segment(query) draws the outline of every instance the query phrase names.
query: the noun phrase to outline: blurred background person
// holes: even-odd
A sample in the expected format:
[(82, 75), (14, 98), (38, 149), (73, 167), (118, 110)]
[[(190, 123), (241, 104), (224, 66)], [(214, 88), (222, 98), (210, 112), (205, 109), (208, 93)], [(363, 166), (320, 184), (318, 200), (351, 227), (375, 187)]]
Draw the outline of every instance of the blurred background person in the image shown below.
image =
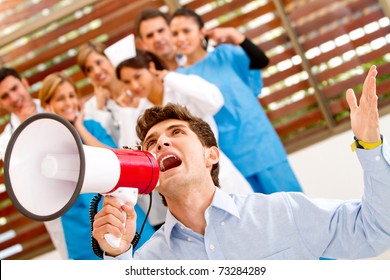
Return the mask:
[[(126, 120), (131, 111), (121, 108), (114, 100), (123, 93), (127, 93), (130, 97), (132, 93), (128, 91), (120, 80), (118, 80), (115, 74), (115, 68), (105, 54), (104, 51), (106, 47), (101, 43), (90, 42), (80, 47), (77, 57), (77, 62), (82, 71), (90, 80), (94, 87), (94, 95), (86, 101), (84, 107), (85, 119), (92, 119), (98, 121), (107, 131), (113, 138), (116, 144), (120, 147), (129, 145), (129, 138), (125, 133), (121, 133), (121, 129), (126, 125)], [(128, 107), (137, 107), (139, 100), (132, 99), (133, 104), (128, 104)]]
[(185, 60), (185, 57), (176, 51), (176, 47), (173, 43), (173, 39), (169, 25), (169, 19), (167, 15), (156, 8), (146, 8), (137, 15), (135, 22), (135, 28), (141, 47), (157, 56), (164, 64), (168, 70), (174, 70), (178, 68), (181, 63)]

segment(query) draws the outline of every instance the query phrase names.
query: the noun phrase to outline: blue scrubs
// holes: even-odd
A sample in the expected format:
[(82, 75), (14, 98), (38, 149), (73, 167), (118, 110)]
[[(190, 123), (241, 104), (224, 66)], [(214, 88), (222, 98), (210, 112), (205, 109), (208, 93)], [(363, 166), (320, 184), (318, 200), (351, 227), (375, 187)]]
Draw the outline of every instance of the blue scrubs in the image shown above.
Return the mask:
[(180, 68), (176, 71), (185, 74), (195, 74), (218, 86), (224, 97), (225, 103), (221, 109), (214, 117), (218, 126), (220, 147), (251, 184), (254, 191), (267, 194), (279, 191), (302, 191), (299, 183), (289, 164), (284, 147), (281, 141), (260, 104), (258, 98), (259, 90), (262, 85), (259, 71), (258, 81), (254, 78), (257, 71), (249, 70), (250, 59), (241, 47), (224, 44), (219, 46), (202, 60), (190, 66)]

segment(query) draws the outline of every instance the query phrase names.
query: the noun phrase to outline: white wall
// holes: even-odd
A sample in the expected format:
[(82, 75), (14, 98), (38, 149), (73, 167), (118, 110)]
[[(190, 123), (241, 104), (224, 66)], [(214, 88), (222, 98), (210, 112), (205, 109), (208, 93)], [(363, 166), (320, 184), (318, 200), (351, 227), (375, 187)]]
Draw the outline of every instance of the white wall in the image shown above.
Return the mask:
[[(317, 197), (324, 198), (349, 199), (360, 198), (363, 193), (363, 173), (361, 169), (355, 153), (351, 151), (350, 145), (353, 141), (353, 132), (350, 130), (348, 131), (296, 152), (289, 155), (290, 163), (296, 174), (300, 182), (305, 193), (310, 197), (317, 198)], [(390, 139), (390, 114), (380, 118), (381, 133)], [(390, 250), (378, 258), (382, 259), (390, 259)]]

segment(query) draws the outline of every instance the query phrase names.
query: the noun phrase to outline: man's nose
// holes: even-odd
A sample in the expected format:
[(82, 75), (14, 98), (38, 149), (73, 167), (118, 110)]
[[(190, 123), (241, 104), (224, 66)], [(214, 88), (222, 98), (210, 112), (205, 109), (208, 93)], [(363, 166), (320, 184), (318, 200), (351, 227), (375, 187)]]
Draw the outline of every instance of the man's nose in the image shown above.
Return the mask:
[(157, 150), (160, 151), (164, 146), (169, 148), (170, 144), (169, 138), (165, 137), (166, 136), (161, 136), (158, 141), (157, 146)]

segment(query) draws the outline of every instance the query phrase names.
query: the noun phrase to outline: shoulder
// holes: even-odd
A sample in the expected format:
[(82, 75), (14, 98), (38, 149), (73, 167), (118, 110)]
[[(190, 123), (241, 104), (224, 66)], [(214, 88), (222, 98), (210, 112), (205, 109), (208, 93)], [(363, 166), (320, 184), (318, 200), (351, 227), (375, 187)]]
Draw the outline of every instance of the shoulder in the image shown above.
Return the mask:
[(89, 108), (96, 108), (96, 98), (95, 96), (91, 96), (91, 97), (87, 99), (84, 103), (84, 109)]
[(239, 46), (234, 45), (230, 44), (222, 44), (218, 46), (209, 54), (220, 55), (236, 55), (245, 53), (243, 49)]

